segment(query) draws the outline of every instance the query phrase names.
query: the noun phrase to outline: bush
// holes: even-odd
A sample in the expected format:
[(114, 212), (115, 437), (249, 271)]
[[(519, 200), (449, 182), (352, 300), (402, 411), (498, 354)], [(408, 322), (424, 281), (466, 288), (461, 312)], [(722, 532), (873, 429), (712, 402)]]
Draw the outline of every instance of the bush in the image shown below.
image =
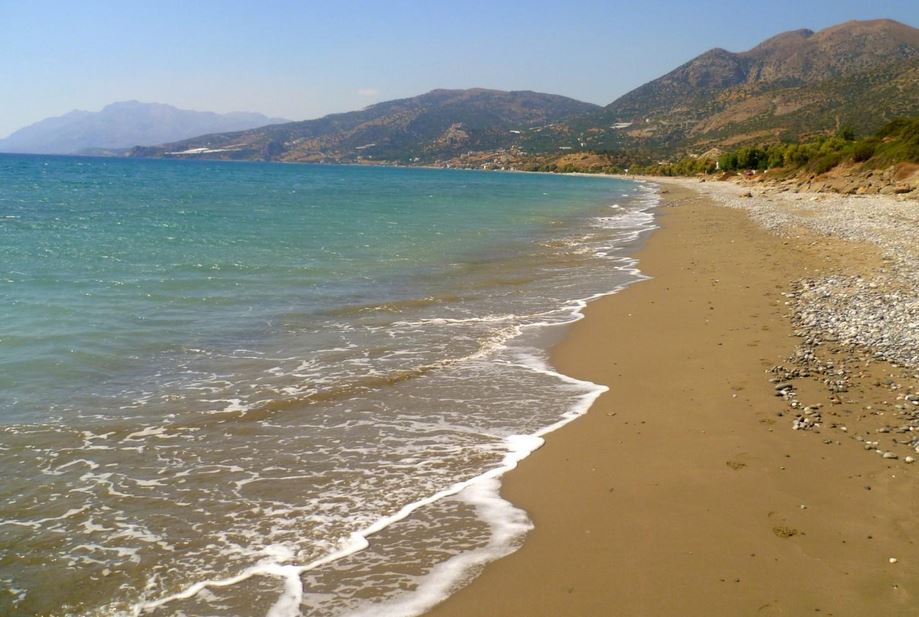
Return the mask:
[(799, 144), (790, 146), (785, 155), (785, 166), (790, 167), (798, 167), (807, 164), (811, 159), (815, 157), (817, 150), (816, 144)]
[(737, 168), (742, 169), (765, 169), (767, 162), (767, 155), (762, 149), (755, 147), (742, 147), (737, 152)]
[(721, 154), (718, 161), (720, 170), (731, 171), (738, 169), (738, 158), (737, 153), (733, 152)]
[(919, 117), (909, 119), (899, 119), (886, 124), (877, 134), (879, 139), (875, 141), (875, 150), (872, 164), (879, 166), (888, 165), (903, 161), (912, 162), (919, 162)]
[(821, 142), (819, 148), (819, 153), (822, 155), (832, 154), (844, 149), (849, 145), (845, 140), (837, 136), (836, 136), (825, 139)]
[(856, 137), (854, 128), (850, 125), (846, 125), (837, 130), (836, 136), (845, 141), (854, 141)]
[(909, 131), (911, 125), (917, 125), (918, 119), (899, 118), (889, 122), (885, 125), (877, 132), (877, 137), (884, 138), (892, 136), (897, 136)]
[(842, 155), (838, 152), (833, 152), (835, 153), (826, 154), (820, 157), (813, 162), (810, 167), (815, 173), (820, 174), (826, 173), (838, 165), (842, 159)]
[(860, 163), (868, 160), (874, 156), (875, 150), (875, 144), (869, 141), (863, 141), (856, 144), (853, 150), (852, 159), (855, 162)]
[[(823, 135), (802, 143), (783, 142), (739, 147), (721, 154), (717, 160), (717, 167), (728, 176), (739, 170), (765, 170), (780, 167), (786, 168), (790, 174), (801, 168), (820, 174), (828, 172), (844, 161), (852, 161), (874, 167), (881, 167), (906, 161), (919, 163), (919, 116), (891, 121), (878, 131), (874, 137), (858, 139), (851, 127), (843, 126), (833, 135)], [(669, 175), (686, 176), (704, 172), (711, 173), (715, 171), (715, 160), (686, 156), (678, 160), (653, 164), (646, 155), (642, 160), (623, 160), (623, 164), (631, 162), (631, 171)]]
[(767, 162), (767, 168), (782, 167), (785, 165), (785, 154), (787, 150), (787, 147), (783, 145), (776, 145), (768, 149)]

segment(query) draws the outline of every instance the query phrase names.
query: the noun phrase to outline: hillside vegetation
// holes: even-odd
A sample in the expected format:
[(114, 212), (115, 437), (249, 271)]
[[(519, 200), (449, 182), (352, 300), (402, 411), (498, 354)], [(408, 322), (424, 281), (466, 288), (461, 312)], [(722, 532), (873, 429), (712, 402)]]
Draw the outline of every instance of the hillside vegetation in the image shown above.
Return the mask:
[(661, 153), (676, 150), (703, 151), (712, 148), (771, 140), (794, 139), (851, 125), (858, 133), (871, 133), (894, 118), (919, 114), (919, 30), (891, 20), (847, 22), (818, 32), (799, 30), (777, 35), (746, 52), (736, 53), (714, 48), (661, 77), (621, 97), (590, 118), (579, 119), (576, 123), (593, 149), (629, 149), (636, 146), (650, 147)]
[(852, 128), (845, 127), (833, 135), (824, 135), (802, 142), (783, 142), (739, 147), (722, 152), (714, 152), (700, 156), (687, 156), (673, 163), (661, 163), (635, 167), (632, 171), (660, 175), (691, 175), (716, 172), (780, 170), (785, 173), (808, 172), (816, 174), (824, 174), (845, 163), (856, 164), (862, 169), (880, 169), (901, 163), (919, 163), (919, 116), (890, 121), (873, 135), (858, 138)]

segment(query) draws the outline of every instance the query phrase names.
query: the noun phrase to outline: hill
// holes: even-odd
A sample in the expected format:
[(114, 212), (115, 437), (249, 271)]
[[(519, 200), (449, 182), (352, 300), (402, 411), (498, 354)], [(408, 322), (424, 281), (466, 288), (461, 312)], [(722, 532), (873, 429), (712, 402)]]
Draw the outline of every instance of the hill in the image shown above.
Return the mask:
[(247, 129), (285, 121), (256, 113), (240, 112), (224, 114), (185, 110), (162, 104), (128, 101), (110, 104), (98, 112), (74, 111), (59, 117), (49, 118), (19, 130), (0, 142), (0, 152), (48, 154), (105, 153), (142, 144), (155, 144), (182, 139), (209, 132)]
[(555, 95), (526, 91), (509, 92), (476, 88), (465, 90), (435, 90), (419, 96), (379, 103), (358, 111), (329, 115), (319, 119), (275, 125), (252, 130), (207, 135), (151, 148), (134, 148), (133, 156), (296, 161), (362, 162), (384, 161), (426, 162), (453, 157), (469, 151), (485, 151), (513, 147), (523, 142), (529, 133), (570, 118), (599, 110), (598, 106)]
[(436, 90), (419, 96), (380, 103), (358, 111), (231, 133), (217, 133), (131, 151), (134, 156), (292, 161), (434, 163), (481, 167), (559, 169), (578, 168), (576, 152), (615, 153), (598, 168), (635, 163), (646, 164), (665, 158), (746, 144), (800, 140), (850, 127), (858, 134), (870, 134), (895, 118), (919, 115), (919, 29), (891, 20), (850, 21), (816, 32), (804, 29), (779, 34), (742, 53), (714, 48), (601, 108), (564, 97), (533, 92), (508, 92), (492, 90)]
[(660, 153), (681, 149), (705, 150), (712, 147), (774, 139), (796, 138), (849, 125), (862, 134), (872, 132), (894, 118), (919, 113), (919, 30), (893, 20), (849, 21), (817, 32), (800, 30), (779, 34), (745, 52), (735, 53), (715, 48), (615, 100), (598, 113), (578, 120), (570, 126), (591, 149), (650, 148)]

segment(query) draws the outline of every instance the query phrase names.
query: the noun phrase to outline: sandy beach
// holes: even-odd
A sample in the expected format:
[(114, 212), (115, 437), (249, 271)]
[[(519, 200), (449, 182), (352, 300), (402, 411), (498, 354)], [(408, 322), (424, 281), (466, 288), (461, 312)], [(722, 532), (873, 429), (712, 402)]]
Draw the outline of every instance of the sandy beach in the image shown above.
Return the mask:
[[(831, 284), (845, 280), (854, 298), (879, 289), (871, 281), (879, 274), (902, 282), (910, 263), (892, 257), (887, 244), (840, 231), (828, 236), (808, 200), (810, 214), (764, 203), (762, 211), (722, 206), (736, 197), (736, 187), (695, 186), (685, 181), (664, 184), (660, 226), (638, 254), (641, 270), (654, 278), (592, 303), (552, 356), (561, 372), (610, 386), (585, 417), (548, 436), (547, 444), (506, 477), (503, 495), (528, 511), (535, 525), (520, 551), (487, 566), (478, 578), (429, 613), (433, 617), (484, 615), (520, 616), (919, 615), (919, 463), (912, 465), (919, 412), (915, 371), (895, 354), (909, 348), (910, 340), (887, 337), (887, 350), (860, 346), (859, 332), (846, 336), (850, 303)], [(877, 322), (885, 317), (862, 312), (860, 320)]]

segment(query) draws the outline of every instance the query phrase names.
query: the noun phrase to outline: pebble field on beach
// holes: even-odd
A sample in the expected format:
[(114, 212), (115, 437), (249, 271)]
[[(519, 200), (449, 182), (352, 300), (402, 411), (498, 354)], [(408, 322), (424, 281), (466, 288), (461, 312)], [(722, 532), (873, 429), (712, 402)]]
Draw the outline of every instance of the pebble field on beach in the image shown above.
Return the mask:
[[(915, 240), (919, 224), (919, 202), (914, 198), (892, 195), (861, 196), (783, 191), (775, 187), (750, 188), (727, 182), (684, 182), (687, 186), (711, 196), (720, 205), (745, 210), (754, 221), (792, 242), (819, 242), (821, 237), (862, 243), (863, 251), (878, 251), (880, 266), (856, 271), (832, 271), (790, 282), (784, 293), (799, 346), (785, 364), (771, 368), (776, 396), (784, 401), (784, 409), (776, 413), (794, 429), (822, 433), (826, 444), (840, 443), (843, 438), (858, 440), (864, 449), (891, 460), (913, 463), (919, 456), (919, 243)], [(799, 394), (798, 380), (810, 378), (822, 385), (825, 400), (812, 401)], [(873, 386), (873, 397), (853, 395)], [(802, 230), (809, 237), (802, 241)]]

